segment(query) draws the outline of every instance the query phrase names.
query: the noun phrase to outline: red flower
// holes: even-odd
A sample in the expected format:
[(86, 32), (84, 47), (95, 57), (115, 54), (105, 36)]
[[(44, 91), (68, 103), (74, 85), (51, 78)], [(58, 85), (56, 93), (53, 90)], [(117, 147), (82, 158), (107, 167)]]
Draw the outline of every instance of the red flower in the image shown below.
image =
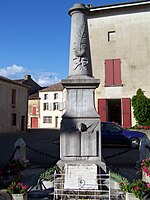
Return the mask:
[(136, 185), (133, 189), (136, 191), (140, 190), (139, 189), (138, 185), (137, 187)]
[(146, 184), (149, 189), (150, 187), (150, 183), (148, 183)]

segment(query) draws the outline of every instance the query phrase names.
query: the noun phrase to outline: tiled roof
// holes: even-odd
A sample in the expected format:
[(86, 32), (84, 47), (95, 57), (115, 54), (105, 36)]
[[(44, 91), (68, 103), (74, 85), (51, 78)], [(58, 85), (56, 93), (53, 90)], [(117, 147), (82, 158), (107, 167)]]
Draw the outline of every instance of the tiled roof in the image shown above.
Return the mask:
[(14, 80), (14, 81), (22, 84), (22, 81), (23, 83), (24, 79), (16, 79), (18, 80)]
[(55, 91), (63, 91), (64, 88), (62, 84), (61, 85), (61, 81), (60, 83), (54, 84), (50, 86), (45, 88), (46, 89), (40, 90), (40, 92), (44, 92)]
[(31, 95), (29, 95), (29, 100), (40, 99), (39, 97), (39, 93), (37, 92)]

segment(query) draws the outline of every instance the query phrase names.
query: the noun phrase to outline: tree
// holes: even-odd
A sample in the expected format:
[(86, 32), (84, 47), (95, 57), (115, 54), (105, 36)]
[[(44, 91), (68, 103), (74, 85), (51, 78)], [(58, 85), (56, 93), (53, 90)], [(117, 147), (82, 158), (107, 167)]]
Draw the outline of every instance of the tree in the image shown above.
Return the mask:
[(132, 98), (132, 105), (134, 110), (133, 113), (137, 123), (137, 125), (142, 126), (150, 126), (150, 99), (148, 98), (144, 95), (144, 90), (143, 92), (141, 88), (137, 90), (136, 95), (135, 94)]

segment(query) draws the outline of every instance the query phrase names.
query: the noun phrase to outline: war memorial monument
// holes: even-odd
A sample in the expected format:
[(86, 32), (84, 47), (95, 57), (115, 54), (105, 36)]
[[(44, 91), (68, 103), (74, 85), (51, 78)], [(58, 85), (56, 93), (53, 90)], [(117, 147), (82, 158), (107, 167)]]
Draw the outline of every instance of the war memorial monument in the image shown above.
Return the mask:
[(61, 130), (60, 139), (60, 160), (58, 164), (64, 171), (64, 189), (74, 189), (72, 190), (81, 189), (98, 189), (97, 176), (101, 171), (101, 170), (106, 171), (106, 164), (102, 161), (101, 152), (101, 138), (100, 117), (97, 112), (95, 108), (95, 104), (94, 95), (95, 89), (100, 85), (100, 80), (93, 77), (92, 72), (89, 38), (87, 21), (88, 9), (84, 4), (75, 4), (69, 11), (71, 18), (70, 60), (69, 69), (69, 74), (68, 78), (62, 81), (62, 83), (67, 92), (67, 104), (66, 111), (62, 118)]

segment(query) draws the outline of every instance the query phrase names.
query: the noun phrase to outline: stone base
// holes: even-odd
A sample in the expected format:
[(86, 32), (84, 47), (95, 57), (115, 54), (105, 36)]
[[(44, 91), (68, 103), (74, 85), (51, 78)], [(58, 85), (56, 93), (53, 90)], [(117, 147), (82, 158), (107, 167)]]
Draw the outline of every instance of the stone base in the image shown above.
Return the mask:
[(57, 162), (58, 167), (62, 170), (63, 170), (65, 165), (90, 165), (94, 164), (100, 168), (105, 172), (106, 172), (106, 165), (103, 161), (102, 162), (98, 156), (97, 158), (91, 157), (87, 157), (83, 158), (79, 157), (65, 157), (63, 158)]

